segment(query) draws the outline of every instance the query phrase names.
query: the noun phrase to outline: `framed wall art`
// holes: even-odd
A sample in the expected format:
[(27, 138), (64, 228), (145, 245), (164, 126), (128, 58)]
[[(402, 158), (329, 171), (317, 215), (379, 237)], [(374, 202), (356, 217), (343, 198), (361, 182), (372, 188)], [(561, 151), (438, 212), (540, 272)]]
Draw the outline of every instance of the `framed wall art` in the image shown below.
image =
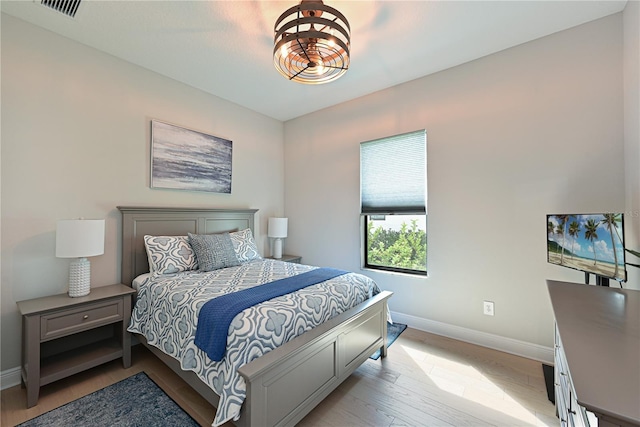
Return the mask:
[(156, 120), (151, 120), (151, 188), (157, 188), (212, 192), (231, 194), (232, 168), (232, 141)]

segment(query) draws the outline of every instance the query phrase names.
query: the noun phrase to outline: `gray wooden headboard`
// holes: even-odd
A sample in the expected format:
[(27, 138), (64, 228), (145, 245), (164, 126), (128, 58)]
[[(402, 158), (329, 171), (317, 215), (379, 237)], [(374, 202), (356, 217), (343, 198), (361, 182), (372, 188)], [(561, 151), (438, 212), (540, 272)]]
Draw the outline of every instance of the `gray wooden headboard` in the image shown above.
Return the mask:
[(187, 233), (204, 234), (230, 232), (249, 228), (255, 236), (254, 223), (254, 216), (258, 209), (217, 209), (166, 207), (127, 207), (119, 206), (118, 208), (122, 213), (122, 248), (121, 279), (122, 283), (130, 286), (134, 278), (141, 274), (149, 272), (147, 256), (144, 244), (144, 235), (161, 235), (172, 236), (187, 235)]

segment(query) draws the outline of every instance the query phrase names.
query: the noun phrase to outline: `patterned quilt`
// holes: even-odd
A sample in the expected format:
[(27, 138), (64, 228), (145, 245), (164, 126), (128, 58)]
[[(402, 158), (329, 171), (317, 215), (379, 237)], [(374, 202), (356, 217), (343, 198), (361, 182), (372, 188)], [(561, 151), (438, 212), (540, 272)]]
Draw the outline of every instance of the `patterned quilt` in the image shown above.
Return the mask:
[(360, 274), (350, 273), (335, 278), (265, 302), (245, 310), (235, 317), (229, 328), (226, 356), (219, 362), (212, 362), (194, 342), (199, 312), (204, 303), (217, 296), (259, 285), (312, 270), (316, 267), (265, 259), (209, 272), (188, 271), (170, 275), (151, 275), (139, 288), (137, 300), (128, 330), (133, 333), (142, 334), (148, 342), (179, 361), (183, 369), (192, 371), (221, 397), (212, 426), (216, 427), (230, 420), (239, 420), (241, 406), (246, 396), (246, 384), (237, 371), (242, 366), (380, 292), (374, 281)]

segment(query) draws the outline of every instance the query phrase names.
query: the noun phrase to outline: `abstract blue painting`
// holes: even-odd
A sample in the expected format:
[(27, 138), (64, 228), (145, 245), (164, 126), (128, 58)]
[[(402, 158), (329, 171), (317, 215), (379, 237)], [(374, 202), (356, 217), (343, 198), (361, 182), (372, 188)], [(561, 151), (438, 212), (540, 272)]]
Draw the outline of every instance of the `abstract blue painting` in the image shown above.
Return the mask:
[(232, 141), (152, 119), (151, 124), (151, 188), (158, 188), (213, 192), (231, 194), (232, 167)]

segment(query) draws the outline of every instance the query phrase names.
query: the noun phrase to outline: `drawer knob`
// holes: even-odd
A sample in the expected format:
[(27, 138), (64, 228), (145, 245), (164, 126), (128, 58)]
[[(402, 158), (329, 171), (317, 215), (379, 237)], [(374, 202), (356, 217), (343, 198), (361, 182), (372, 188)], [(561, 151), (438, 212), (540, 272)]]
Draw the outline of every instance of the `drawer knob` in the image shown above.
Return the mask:
[(85, 320), (89, 318), (89, 315), (85, 314), (83, 317), (83, 320)]

